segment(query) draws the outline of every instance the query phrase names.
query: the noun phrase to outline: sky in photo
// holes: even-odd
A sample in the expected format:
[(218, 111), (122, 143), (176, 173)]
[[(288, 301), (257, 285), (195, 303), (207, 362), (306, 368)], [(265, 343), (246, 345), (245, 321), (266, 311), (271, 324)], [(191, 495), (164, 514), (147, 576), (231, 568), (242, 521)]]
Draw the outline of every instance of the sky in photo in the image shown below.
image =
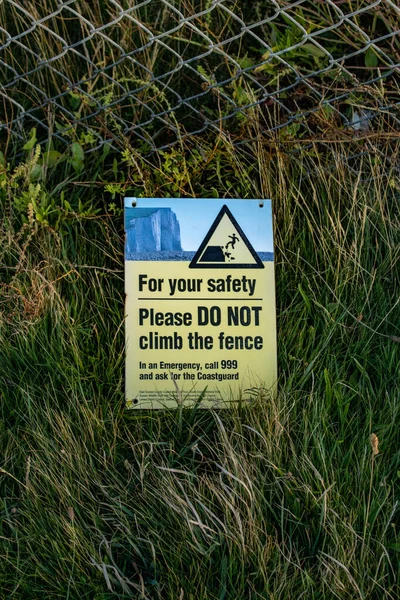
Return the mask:
[(125, 209), (132, 209), (132, 201), (137, 202), (136, 206), (140, 208), (170, 208), (175, 213), (180, 225), (181, 243), (183, 251), (196, 251), (213, 223), (223, 205), (227, 206), (235, 218), (252, 245), (257, 252), (273, 252), (273, 237), (271, 200), (263, 200), (264, 208), (259, 207), (260, 200), (195, 199), (155, 198), (151, 199), (126, 197), (125, 202)]

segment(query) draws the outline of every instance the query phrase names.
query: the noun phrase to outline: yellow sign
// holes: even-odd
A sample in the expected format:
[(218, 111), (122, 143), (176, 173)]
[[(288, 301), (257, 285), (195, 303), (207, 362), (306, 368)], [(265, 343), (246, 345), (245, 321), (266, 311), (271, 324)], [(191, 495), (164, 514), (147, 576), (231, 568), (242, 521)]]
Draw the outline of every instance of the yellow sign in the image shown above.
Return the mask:
[(233, 268), (263, 268), (262, 262), (256, 253), (234, 217), (228, 207), (225, 204), (220, 211), (212, 226), (195, 255), (189, 266), (191, 268), (208, 268), (212, 267), (232, 269)]
[(142, 199), (126, 198), (125, 203), (126, 381), (127, 407), (141, 409), (168, 408), (198, 403), (201, 407), (225, 407), (236, 401), (250, 401), (262, 390), (274, 391), (277, 377), (275, 294), (271, 202), (251, 200), (179, 199)]

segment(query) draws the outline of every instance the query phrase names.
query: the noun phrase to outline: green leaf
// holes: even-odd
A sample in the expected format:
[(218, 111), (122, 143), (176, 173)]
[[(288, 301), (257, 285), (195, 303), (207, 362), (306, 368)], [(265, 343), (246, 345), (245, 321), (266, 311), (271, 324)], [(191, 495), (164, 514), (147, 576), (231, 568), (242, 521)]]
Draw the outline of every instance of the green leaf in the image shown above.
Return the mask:
[(69, 103), (72, 110), (76, 110), (80, 105), (81, 104), (81, 100), (80, 96), (72, 92), (70, 92), (69, 97)]
[(70, 162), (77, 173), (83, 170), (84, 164), (84, 152), (80, 144), (74, 141), (70, 146), (71, 156)]
[(300, 284), (299, 282), (298, 287), (298, 289), (301, 295), (306, 306), (308, 311), (311, 312), (311, 304), (310, 300)]
[(54, 124), (57, 131), (62, 132), (67, 128), (66, 125), (64, 125), (57, 121), (55, 121)]
[(31, 171), (30, 176), (31, 181), (37, 181), (42, 175), (43, 168), (42, 167), (40, 164), (35, 164), (37, 165), (34, 165)]
[(238, 63), (242, 69), (251, 68), (254, 64), (254, 63), (253, 59), (249, 58), (246, 53), (246, 55), (244, 57), (237, 60)]
[(35, 145), (37, 141), (36, 132), (36, 128), (32, 128), (30, 132), (30, 137), (29, 139), (23, 147), (23, 149), (28, 151), (32, 150)]
[(251, 102), (251, 100), (248, 95), (245, 89), (240, 85), (237, 85), (235, 89), (233, 95), (234, 98), (239, 106), (242, 106)]
[(54, 166), (60, 162), (60, 161), (63, 156), (63, 154), (59, 152), (54, 150), (46, 151), (43, 155), (43, 159), (42, 163), (45, 164), (50, 167)]
[(327, 55), (323, 50), (314, 44), (312, 43), (307, 43), (300, 47), (313, 57), (320, 58), (325, 58)]
[(365, 55), (365, 66), (369, 68), (374, 68), (378, 66), (378, 57), (372, 47), (369, 47), (366, 52)]

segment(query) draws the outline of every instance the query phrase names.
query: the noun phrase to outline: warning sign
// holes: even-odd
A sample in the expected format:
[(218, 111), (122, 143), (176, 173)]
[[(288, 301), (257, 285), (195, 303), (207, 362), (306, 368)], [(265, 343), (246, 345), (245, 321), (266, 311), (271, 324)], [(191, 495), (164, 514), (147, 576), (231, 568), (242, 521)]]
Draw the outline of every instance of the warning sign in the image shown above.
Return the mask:
[(202, 407), (224, 407), (235, 401), (250, 402), (261, 393), (273, 392), (276, 384), (276, 338), (274, 265), (271, 202), (251, 200), (177, 199), (142, 199), (126, 198), (125, 203), (126, 378), (126, 397), (129, 408), (165, 408), (198, 403)]
[(214, 267), (231, 269), (234, 268), (264, 268), (262, 261), (258, 256), (241, 228), (226, 205), (224, 205), (218, 215), (191, 262), (189, 268), (207, 268)]

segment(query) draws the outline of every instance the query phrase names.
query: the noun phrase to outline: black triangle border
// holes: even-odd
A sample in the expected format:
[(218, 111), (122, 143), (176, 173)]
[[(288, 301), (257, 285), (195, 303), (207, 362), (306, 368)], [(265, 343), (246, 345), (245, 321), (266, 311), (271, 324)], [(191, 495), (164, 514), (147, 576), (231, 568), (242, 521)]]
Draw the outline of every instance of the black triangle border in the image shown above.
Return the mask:
[[(190, 263), (189, 268), (225, 269), (253, 269), (266, 268), (250, 243), (247, 237), (226, 204), (221, 209)], [(240, 235), (247, 248), (255, 260), (257, 264), (239, 264), (225, 263), (213, 265), (207, 264), (202, 264), (198, 262), (214, 232), (215, 232), (224, 215), (227, 215)]]

